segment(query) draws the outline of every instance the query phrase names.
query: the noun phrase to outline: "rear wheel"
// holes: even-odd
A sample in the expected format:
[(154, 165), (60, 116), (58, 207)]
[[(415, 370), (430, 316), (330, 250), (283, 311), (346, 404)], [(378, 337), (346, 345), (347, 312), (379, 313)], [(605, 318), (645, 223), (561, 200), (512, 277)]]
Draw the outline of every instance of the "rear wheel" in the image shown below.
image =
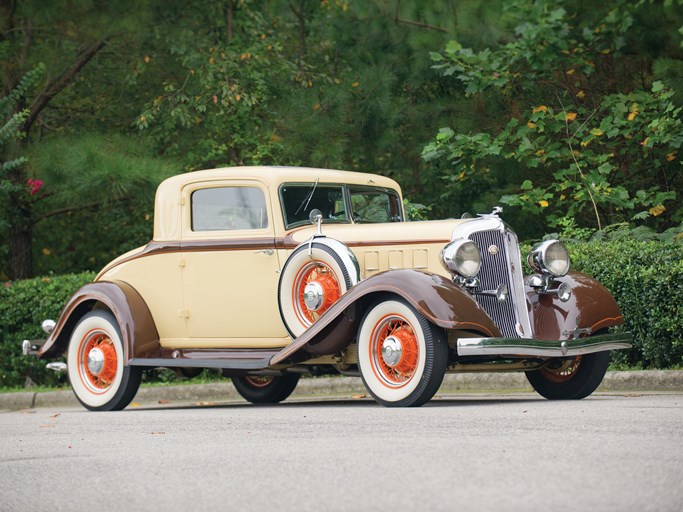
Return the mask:
[(278, 403), (289, 397), (296, 387), (300, 376), (297, 374), (290, 374), (282, 376), (250, 376), (232, 377), (232, 381), (238, 393), (249, 402), (254, 403)]
[(77, 398), (87, 409), (95, 411), (105, 411), (120, 410), (126, 407), (134, 397), (139, 387), (143, 368), (125, 365), (122, 337), (115, 317), (109, 311), (92, 311), (81, 319), (71, 335), (67, 355), (67, 366), (70, 383)]
[(444, 330), (432, 324), (409, 304), (401, 299), (380, 301), (371, 307), (362, 322), (358, 338), (358, 352), (359, 366), (365, 386), (376, 401), (385, 406), (400, 407), (420, 406), (429, 401), (438, 390), (443, 380), (447, 364), (448, 354), (448, 345)]
[(582, 399), (593, 393), (602, 382), (610, 361), (610, 351), (579, 356), (573, 359), (554, 362), (542, 369), (526, 372), (527, 379), (534, 389), (545, 398), (553, 400), (570, 399)]

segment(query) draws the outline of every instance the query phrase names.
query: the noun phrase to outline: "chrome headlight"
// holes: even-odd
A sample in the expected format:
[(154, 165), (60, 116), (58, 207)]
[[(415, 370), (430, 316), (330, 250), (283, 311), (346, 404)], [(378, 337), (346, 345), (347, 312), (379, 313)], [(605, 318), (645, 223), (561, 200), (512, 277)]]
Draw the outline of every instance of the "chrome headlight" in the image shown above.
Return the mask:
[(481, 258), (479, 250), (476, 244), (470, 240), (462, 239), (457, 239), (445, 245), (441, 252), (441, 261), (443, 265), (450, 273), (460, 275), (466, 278), (473, 278), (478, 274), (481, 264)]
[(549, 274), (555, 277), (561, 277), (567, 274), (570, 264), (569, 254), (564, 244), (556, 240), (548, 240), (537, 245), (529, 254), (527, 260), (530, 266), (533, 270), (542, 274)]

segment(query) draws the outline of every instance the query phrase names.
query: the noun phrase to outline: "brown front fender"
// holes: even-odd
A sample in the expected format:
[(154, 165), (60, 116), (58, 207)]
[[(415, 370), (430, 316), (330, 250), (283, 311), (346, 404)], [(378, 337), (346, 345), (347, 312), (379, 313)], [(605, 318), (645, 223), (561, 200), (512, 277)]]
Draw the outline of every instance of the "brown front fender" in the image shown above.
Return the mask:
[(442, 276), (409, 269), (387, 271), (371, 277), (359, 283), (350, 290), (301, 336), (271, 359), (271, 365), (277, 364), (288, 359), (300, 350), (310, 354), (323, 355), (337, 353), (348, 345), (354, 338), (361, 316), (375, 296), (388, 293), (396, 295), (405, 299), (432, 323), (446, 329), (470, 330), (488, 337), (501, 337), (500, 331), (486, 313), (467, 292)]
[(79, 289), (71, 298), (61, 313), (54, 329), (38, 353), (38, 357), (55, 357), (66, 350), (72, 332), (78, 322), (85, 314), (94, 309), (103, 307), (111, 311), (117, 319), (123, 339), (125, 360), (156, 352), (160, 348), (158, 333), (153, 319), (147, 306), (137, 291), (127, 283), (120, 281), (107, 282), (101, 281), (88, 284)]
[[(527, 296), (530, 307), (530, 318), (535, 338), (549, 340), (568, 339), (570, 333), (576, 329), (589, 329), (593, 333), (606, 328), (620, 325), (625, 322), (616, 302), (608, 290), (595, 279), (584, 274), (572, 272), (566, 276), (555, 280), (566, 283), (571, 287), (572, 295), (568, 302), (562, 302), (554, 295), (540, 295), (530, 287), (526, 288)], [(574, 338), (578, 337), (578, 330), (576, 335), (572, 334)]]

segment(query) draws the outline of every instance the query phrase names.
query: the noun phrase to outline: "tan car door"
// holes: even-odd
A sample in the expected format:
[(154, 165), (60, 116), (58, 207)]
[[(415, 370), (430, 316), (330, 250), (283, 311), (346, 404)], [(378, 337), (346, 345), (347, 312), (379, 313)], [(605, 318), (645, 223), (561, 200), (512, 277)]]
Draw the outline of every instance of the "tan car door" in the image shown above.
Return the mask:
[(277, 291), (280, 266), (274, 240), (273, 218), (265, 185), (257, 181), (234, 181), (192, 184), (183, 191), (183, 238), (181, 245), (183, 260), (182, 272), (183, 296), (189, 335), (188, 346), (197, 347), (263, 348), (284, 346), (290, 342), (281, 320), (277, 303)]

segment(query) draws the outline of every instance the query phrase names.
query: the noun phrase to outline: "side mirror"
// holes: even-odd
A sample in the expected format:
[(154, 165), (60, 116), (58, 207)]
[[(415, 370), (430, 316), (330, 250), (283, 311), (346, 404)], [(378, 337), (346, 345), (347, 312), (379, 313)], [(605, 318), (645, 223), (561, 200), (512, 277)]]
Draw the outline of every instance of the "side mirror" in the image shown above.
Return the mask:
[(318, 208), (311, 210), (309, 215), (309, 219), (312, 224), (317, 224), (317, 231), (315, 236), (322, 236), (321, 226), (323, 218), (322, 212)]
[(311, 224), (316, 224), (322, 221), (322, 211), (317, 208), (310, 211), (309, 218)]

